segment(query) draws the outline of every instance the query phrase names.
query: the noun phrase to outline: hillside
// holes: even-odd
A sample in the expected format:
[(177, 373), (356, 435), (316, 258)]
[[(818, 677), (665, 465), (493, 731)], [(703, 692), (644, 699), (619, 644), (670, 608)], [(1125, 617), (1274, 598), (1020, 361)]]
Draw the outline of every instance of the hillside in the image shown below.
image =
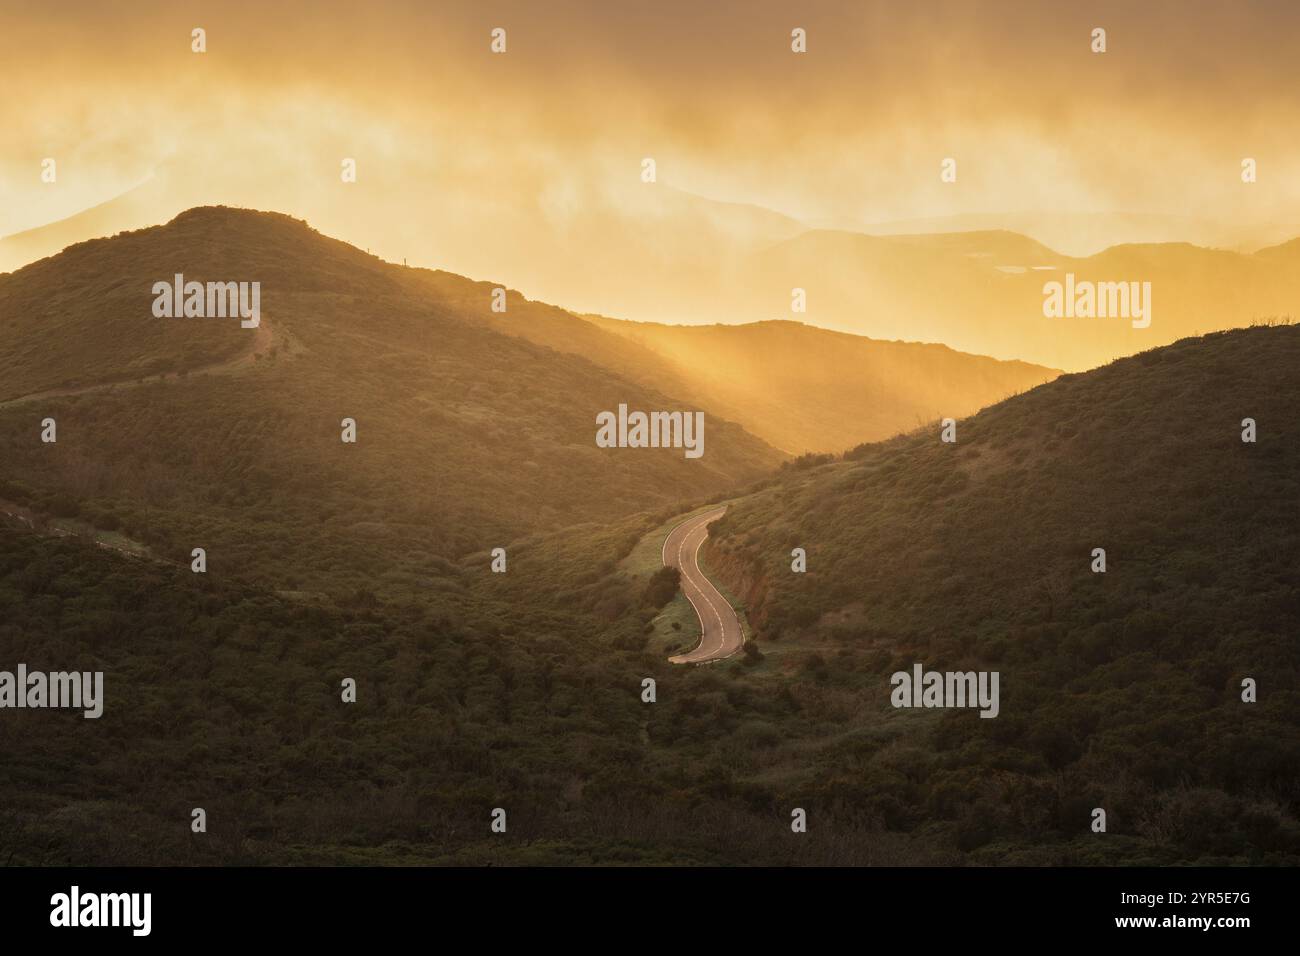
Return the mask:
[(575, 328), (570, 312), (513, 297), (505, 314), (490, 311), (491, 283), (467, 284), (445, 272), (419, 273), (431, 292), (492, 328), (564, 352), (574, 353), (650, 387), (683, 397), (743, 426), (746, 430), (787, 453), (839, 452), (862, 442), (882, 439), (909, 430), (930, 418), (966, 414), (1056, 376), (1056, 370), (956, 352), (946, 346), (906, 342), (881, 342), (791, 322), (764, 322), (733, 326), (671, 326), (586, 315), (587, 328)]
[[(857, 449), (834, 464), (788, 468), (733, 496), (703, 561), (746, 606), (758, 637), (745, 656), (712, 667), (682, 668), (667, 663), (667, 650), (689, 635), (664, 626), (663, 598), (645, 588), (667, 526), (707, 496), (650, 513), (534, 531), (512, 545), (510, 574), (486, 575), (479, 552), (439, 563), (437, 584), (396, 579), (374, 563), (396, 552), (358, 547), (362, 530), (327, 518), (317, 536), (372, 594), (322, 604), (272, 592), (284, 570), (260, 563), (261, 584), (125, 556), (0, 519), (0, 649), (8, 659), (105, 670), (111, 691), (105, 718), (5, 721), (0, 839), (17, 863), (655, 863), (770, 864), (1099, 863), (1294, 863), (1299, 857), (1295, 628), (1300, 621), (1295, 424), (1300, 326), (1216, 334), (1046, 384), (960, 422), (956, 447), (927, 432)], [(888, 675), (919, 660), (932, 668), (996, 668), (1003, 677), (1000, 716), (890, 709)], [(295, 512), (268, 510), (249, 534), (268, 548), (269, 532), (304, 534)], [(210, 837), (196, 840), (183, 826), (192, 805), (209, 809)], [(510, 837), (489, 837), (485, 814), (495, 805), (509, 808)], [(808, 809), (808, 838), (789, 839), (789, 807)], [(1089, 812), (1102, 804), (1111, 816), (1104, 838), (1087, 831)], [(1238, 423), (1248, 413), (1260, 422), (1260, 442), (1243, 446)], [(1240, 676), (1259, 678), (1260, 703), (1239, 703)], [(789, 573), (792, 546), (808, 548), (808, 574)], [(1107, 547), (1107, 574), (1088, 572), (1091, 547)], [(339, 703), (342, 677), (358, 680), (358, 704)], [(639, 700), (644, 677), (657, 679), (657, 703)]]
[[(607, 520), (732, 487), (770, 471), (784, 456), (737, 426), (708, 413), (704, 457), (688, 461), (680, 449), (602, 449), (595, 446), (595, 415), (625, 402), (633, 409), (688, 409), (690, 402), (642, 385), (587, 360), (496, 332), (456, 305), (479, 287), (443, 274), (436, 294), (430, 275), (384, 262), (282, 215), (202, 207), (161, 226), (81, 244), (0, 279), (0, 383), (0, 498), (125, 532), (175, 560), (206, 546), (214, 573), (240, 572), (287, 590), (418, 590), (440, 576), (440, 562), (570, 522)], [(152, 316), (152, 284), (178, 273), (191, 280), (260, 281), (262, 325), (245, 330), (236, 319), (162, 319)], [(514, 297), (512, 318), (527, 323), (531, 308), (583, 332), (590, 326), (576, 317)], [(17, 402), (16, 397), (53, 390), (96, 388), (113, 382), (117, 388)], [(39, 442), (39, 423), (47, 416), (58, 420), (58, 444)], [(342, 419), (357, 421), (357, 443), (340, 441)]]
[(957, 352), (944, 346), (909, 342), (884, 342), (785, 321), (731, 326), (671, 326), (588, 317), (601, 328), (616, 333), (660, 356), (700, 403), (740, 423), (750, 431), (791, 454), (840, 452), (863, 442), (881, 440), (939, 418), (964, 415), (1055, 377), (1057, 371), (1021, 362), (1008, 362)]
[[(385, 263), (281, 215), (198, 208), (164, 226), (79, 245), (0, 280), (0, 653), (11, 662), (105, 670), (113, 687), (107, 719), (7, 722), (0, 729), (10, 768), (0, 792), (0, 839), (21, 863), (318, 862), (1071, 863), (1293, 863), (1300, 858), (1297, 626), (1300, 622), (1299, 326), (1259, 327), (1194, 339), (1032, 387), (1035, 371), (931, 346), (870, 341), (781, 322), (677, 330), (582, 318), (510, 293), (506, 314), (483, 313), (493, 285)], [(593, 447), (593, 412), (622, 402), (691, 407), (707, 388), (686, 356), (698, 348), (701, 367), (732, 370), (731, 385), (772, 389), (733, 401), (770, 422), (836, 424), (799, 403), (801, 380), (849, 370), (918, 404), (913, 377), (993, 390), (1023, 371), (1027, 390), (960, 421), (956, 446), (929, 429), (857, 447), (831, 463), (789, 460), (710, 405), (705, 458), (670, 451), (631, 455)], [(691, 508), (727, 500), (701, 563), (745, 609), (756, 638), (737, 659), (706, 668), (674, 667), (667, 656), (692, 640), (690, 607), (650, 586), (666, 529)], [(1000, 715), (891, 709), (889, 675), (918, 661), (933, 669), (994, 669), (1003, 677)], [(263, 282), (263, 324), (152, 318), (150, 286), (171, 274)], [(815, 399), (872, 422), (868, 386)], [(485, 807), (510, 807), (512, 841), (485, 838)], [(206, 803), (214, 839), (195, 842), (176, 821)], [(806, 807), (814, 824), (806, 841), (787, 841), (790, 806)], [(340, 710), (339, 681), (351, 675), (362, 690), (355, 711)], [(489, 548), (509, 547), (509, 573), (487, 573)], [(750, 358), (761, 351), (791, 358), (788, 377)], [(1104, 839), (1086, 828), (1094, 806), (1111, 814)], [(208, 575), (185, 570), (194, 546), (208, 549)], [(357, 444), (338, 441), (343, 416), (358, 420)], [(808, 573), (790, 573), (791, 548), (807, 548)], [(1258, 679), (1259, 703), (1240, 702), (1240, 681)], [(58, 443), (38, 441), (44, 417), (58, 419)], [(1107, 549), (1107, 573), (1089, 571), (1093, 547)], [(1244, 417), (1258, 422), (1258, 443), (1239, 441)], [(645, 676), (658, 681), (653, 707), (638, 697)]]
[[(812, 679), (831, 700), (856, 701), (837, 741), (826, 741), (815, 767), (785, 765), (804, 793), (857, 793), (899, 827), (948, 825), (958, 846), (988, 861), (1265, 860), (1300, 853), (1296, 795), (1300, 793), (1300, 644), (1300, 325), (1248, 328), (1187, 340), (1079, 375), (1067, 375), (958, 423), (956, 445), (940, 443), (937, 428), (857, 449), (843, 461), (800, 472), (736, 503), (714, 527), (706, 555), (745, 603), (757, 631), (765, 686)], [(1002, 672), (1001, 715), (980, 721), (969, 712), (900, 711), (890, 708), (888, 675), (919, 660), (932, 669), (990, 669)], [(1112, 824), (1106, 841), (1088, 840), (1087, 815), (1094, 806), (1108, 807)], [(1250, 676), (1262, 688), (1258, 704), (1241, 702), (1241, 681)], [(807, 549), (808, 573), (791, 573), (790, 550)], [(1241, 421), (1258, 422), (1258, 443), (1241, 442)], [(1092, 548), (1106, 550), (1106, 573), (1092, 573)]]

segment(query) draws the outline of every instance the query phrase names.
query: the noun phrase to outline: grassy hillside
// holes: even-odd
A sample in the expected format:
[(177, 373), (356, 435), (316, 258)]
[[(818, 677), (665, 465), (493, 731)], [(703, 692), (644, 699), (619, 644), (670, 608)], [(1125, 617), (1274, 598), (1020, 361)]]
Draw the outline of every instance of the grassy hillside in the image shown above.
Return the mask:
[[(1294, 860), (1300, 849), (1296, 796), (1300, 791), (1300, 645), (1300, 326), (1252, 328), (1178, 343), (1081, 375), (1068, 375), (958, 423), (956, 445), (940, 443), (938, 427), (856, 451), (737, 502), (713, 528), (711, 560), (747, 602), (772, 686), (808, 674), (832, 696), (858, 702), (806, 784), (841, 793), (856, 790), (898, 827), (948, 826), (957, 845), (985, 860)], [(895, 710), (888, 705), (889, 675), (918, 661), (939, 670), (992, 669), (1002, 673), (1002, 713), (992, 721), (963, 712)], [(1089, 811), (1108, 807), (1111, 832), (1102, 840), (1086, 832)], [(1261, 688), (1258, 704), (1241, 702), (1241, 681), (1250, 676)], [(807, 548), (808, 573), (790, 572), (790, 549)], [(1241, 442), (1241, 420), (1258, 422), (1258, 443)], [(1092, 548), (1106, 549), (1107, 572), (1092, 573)]]
[(427, 292), (463, 315), (474, 316), (491, 328), (563, 352), (579, 355), (644, 385), (682, 397), (742, 425), (746, 430), (788, 453), (839, 452), (860, 443), (891, 437), (937, 415), (963, 415), (1047, 380), (1059, 373), (1042, 367), (955, 352), (945, 346), (906, 342), (881, 342), (791, 322), (763, 322), (734, 326), (673, 326), (588, 315), (586, 327), (575, 326), (571, 313), (511, 294), (505, 314), (491, 311), (492, 282), (471, 283), (447, 273), (420, 270), (417, 274)]
[[(590, 555), (618, 555), (648, 524), (635, 520), (607, 533), (584, 529), (581, 547), (552, 552), (541, 541), (505, 576), (476, 575), (449, 617), (427, 597), (340, 607), (306, 606), (254, 588), (234, 588), (158, 562), (122, 557), (75, 538), (53, 538), (7, 525), (0, 515), (0, 657), (35, 668), (104, 670), (106, 703), (98, 721), (73, 712), (12, 711), (0, 725), (7, 770), (0, 780), (0, 856), (14, 865), (691, 863), (935, 862), (942, 853), (857, 816), (824, 814), (810, 839), (789, 839), (787, 812), (734, 785), (729, 762), (706, 754), (726, 725), (705, 719), (720, 700), (742, 708), (767, 706), (717, 675), (689, 674), (637, 649), (641, 618), (654, 611), (638, 596), (612, 613), (604, 598), (620, 598), (622, 583)], [(662, 681), (661, 703), (641, 702), (641, 679), (651, 674)], [(540, 590), (532, 604), (518, 606), (506, 579)], [(487, 824), (495, 806), (508, 811), (508, 834), (492, 835)], [(199, 806), (208, 812), (208, 833), (190, 833), (190, 811)], [(342, 702), (341, 681), (356, 679), (357, 702)]]
[[(0, 663), (106, 671), (105, 718), (14, 711), (1, 723), (0, 858), (19, 863), (619, 862), (684, 863), (1293, 863), (1300, 859), (1297, 626), (1300, 622), (1299, 326), (1257, 328), (1188, 341), (1047, 383), (960, 421), (956, 445), (941, 444), (937, 427), (774, 470), (782, 455), (738, 426), (710, 418), (705, 459), (595, 449), (593, 415), (622, 401), (669, 409), (689, 403), (619, 371), (674, 363), (603, 327), (512, 295), (505, 315), (481, 315), (490, 285), (388, 265), (281, 216), (204, 208), (162, 227), (87, 245), (0, 279), (0, 293), (39, 306), (41, 285), (69, 296), (32, 331), (4, 312), (6, 374), (27, 374), (23, 388), (117, 386), (0, 406)], [(667, 647), (691, 642), (691, 619), (655, 579), (654, 554), (675, 517), (721, 498), (731, 502), (701, 562), (744, 607), (757, 637), (748, 654), (705, 668), (670, 666)], [(196, 278), (260, 279), (268, 341), (221, 320), (163, 380), (126, 376), (135, 358), (176, 361), (176, 343), (147, 335), (150, 282), (174, 268)], [(1002, 674), (1001, 716), (889, 707), (889, 674), (918, 661), (935, 670), (996, 669)], [(511, 815), (508, 838), (491, 836), (487, 816), (498, 805)], [(210, 811), (207, 839), (187, 829), (194, 806)], [(488, 572), (489, 548), (509, 548), (508, 573)], [(789, 832), (791, 808), (809, 811), (807, 839)], [(208, 575), (186, 569), (194, 546), (208, 548)], [(568, 331), (600, 362), (555, 347)], [(1109, 833), (1088, 831), (1094, 806), (1108, 809)], [(342, 417), (358, 420), (358, 444), (339, 442)], [(788, 570), (794, 546), (808, 549), (808, 574)], [(43, 417), (58, 419), (58, 443), (38, 441)], [(1240, 702), (1242, 678), (1258, 680), (1259, 703)], [(342, 678), (358, 680), (357, 704), (340, 701)], [(1107, 573), (1090, 572), (1093, 547), (1107, 549)], [(1239, 441), (1244, 417), (1258, 422), (1258, 443)], [(736, 332), (778, 336), (790, 329), (780, 323)], [(657, 680), (656, 703), (640, 700), (644, 678)], [(104, 330), (93, 323), (95, 296), (105, 297)]]
[[(595, 447), (595, 415), (624, 402), (641, 409), (683, 409), (691, 405), (580, 358), (496, 332), (457, 306), (479, 287), (468, 281), (392, 266), (276, 214), (207, 208), (187, 212), (168, 225), (85, 244), (0, 279), (0, 377), (9, 393), (119, 381), (115, 389), (0, 406), (0, 497), (59, 516), (77, 516), (140, 539), (168, 558), (187, 560), (192, 547), (208, 549), (212, 574), (237, 573), (289, 591), (407, 591), (431, 586), (449, 558), (508, 544), (518, 536), (576, 521), (605, 520), (722, 490), (774, 468), (783, 456), (739, 427), (708, 414), (704, 457), (688, 461), (680, 449), (602, 449)], [(261, 281), (264, 343), (233, 319), (154, 319), (150, 286), (175, 271), (194, 279)], [(526, 323), (531, 307), (579, 331), (591, 327), (574, 316), (518, 300), (511, 316)], [(39, 422), (48, 415), (58, 422), (58, 444), (41, 444)], [(357, 443), (341, 442), (342, 419), (357, 421)], [(179, 371), (138, 384), (143, 370), (179, 366)]]
[[(704, 557), (757, 623), (756, 653), (701, 669), (669, 666), (656, 626), (665, 594), (648, 586), (655, 549), (676, 508), (534, 532), (514, 543), (507, 575), (486, 574), (479, 552), (442, 564), (443, 586), (317, 603), (14, 527), (0, 530), (0, 655), (11, 662), (105, 670), (110, 696), (100, 722), (63, 713), (0, 723), (9, 770), (0, 786), (0, 846), (12, 862), (539, 863), (1294, 863), (1300, 856), (1297, 810), (1297, 534), (1294, 424), (1300, 329), (1288, 326), (1213, 336), (1047, 384), (960, 423), (957, 446), (940, 446), (931, 431), (856, 450), (841, 462), (790, 468), (735, 496)], [(899, 711), (888, 706), (888, 674), (917, 660), (937, 669), (993, 668), (1002, 672), (1001, 716), (981, 721), (973, 712)], [(209, 810), (210, 834), (198, 839), (186, 827), (192, 806)], [(809, 549), (809, 573), (791, 575), (787, 555), (795, 544)], [(509, 835), (491, 836), (487, 814), (499, 805), (509, 812)], [(1249, 413), (1260, 423), (1260, 442), (1242, 446), (1238, 422)], [(1239, 702), (1240, 677), (1259, 679), (1259, 704)], [(790, 808), (808, 810), (807, 838), (789, 833)], [(1092, 807), (1109, 810), (1107, 835), (1088, 832)], [(1091, 547), (1108, 548), (1107, 574), (1089, 573)], [(344, 556), (368, 585), (367, 556), (354, 547)], [(341, 703), (339, 680), (357, 678), (359, 702)], [(657, 702), (640, 701), (643, 678), (657, 680)], [(267, 520), (286, 536), (301, 530), (274, 512)]]
[(594, 323), (631, 341), (662, 358), (705, 407), (713, 408), (790, 454), (839, 452), (866, 441), (878, 441), (909, 430), (933, 418), (965, 415), (1052, 378), (1057, 371), (1021, 362), (1004, 362), (954, 351), (945, 346), (907, 342), (883, 342), (785, 321), (732, 326), (669, 326), (592, 317)]

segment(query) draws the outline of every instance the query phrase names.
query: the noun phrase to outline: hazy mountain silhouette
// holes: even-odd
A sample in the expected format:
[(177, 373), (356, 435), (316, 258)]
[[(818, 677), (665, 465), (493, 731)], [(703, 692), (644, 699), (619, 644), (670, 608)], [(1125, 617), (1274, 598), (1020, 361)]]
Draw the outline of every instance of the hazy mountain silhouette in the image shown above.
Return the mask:
[(159, 208), (169, 208), (169, 214), (185, 207), (177, 193), (178, 177), (165, 165), (155, 170), (137, 185), (111, 198), (63, 219), (0, 237), (0, 273), (13, 270), (55, 254), (70, 246), (96, 238), (105, 238), (124, 231), (146, 227), (160, 220)]
[(794, 454), (841, 451), (865, 441), (879, 440), (911, 429), (928, 420), (964, 415), (1057, 376), (1057, 371), (1021, 362), (1005, 362), (957, 352), (943, 345), (878, 341), (782, 320), (742, 325), (672, 326), (590, 317), (597, 325), (627, 338), (663, 357), (703, 406), (712, 408), (778, 447)]
[[(841, 232), (811, 232), (771, 247), (753, 262), (746, 290), (735, 290), (739, 312), (758, 308), (760, 302), (788, 302), (792, 286), (809, 290), (806, 321), (876, 337), (941, 342), (957, 349), (1003, 358), (1016, 358), (1074, 372), (1194, 334), (1247, 325), (1264, 318), (1300, 312), (1300, 272), (1281, 265), (1265, 251), (1252, 255), (1200, 248), (1183, 243), (1117, 246), (1081, 260), (1061, 255), (1013, 233), (962, 233), (931, 236), (877, 237)], [(1062, 281), (1072, 272), (1078, 281), (1151, 282), (1153, 309), (1149, 328), (1134, 328), (1126, 318), (1046, 318), (1043, 311), (1045, 282)]]
[(1248, 252), (1292, 236), (1295, 232), (1295, 223), (1286, 219), (1237, 225), (1197, 217), (1139, 213), (987, 212), (866, 223), (849, 217), (809, 222), (810, 227), (887, 236), (1007, 230), (1022, 234), (1070, 256), (1085, 257), (1117, 244), (1186, 241), (1202, 246)]
[[(465, 275), (507, 277), (512, 287), (579, 312), (670, 324), (742, 324), (783, 318), (878, 339), (945, 344), (959, 351), (1077, 371), (1192, 335), (1300, 312), (1300, 274), (1266, 248), (1253, 253), (1210, 248), (1218, 233), (1199, 221), (1137, 216), (1100, 218), (1091, 227), (1096, 234), (1193, 240), (1117, 244), (1087, 256), (1069, 256), (1007, 225), (1045, 236), (1053, 231), (1029, 230), (1039, 217), (1017, 214), (942, 218), (897, 223), (897, 234), (881, 234), (890, 225), (812, 230), (803, 222), (757, 205), (714, 201), (662, 184), (637, 183), (610, 194), (584, 191), (572, 184), (552, 183), (543, 190), (495, 197), (467, 224), (452, 195), (434, 194), (409, 211), (392, 210), (399, 223), (382, 236), (368, 227), (355, 240), (389, 257), (434, 264)], [(203, 200), (193, 176), (163, 163), (152, 179), (117, 199), (58, 223), (0, 240), (0, 270), (52, 253), (70, 243), (140, 226)], [(1126, 319), (1045, 318), (1043, 284), (1072, 272), (1079, 281), (1152, 283), (1153, 311), (1150, 328), (1133, 328)], [(1288, 234), (1280, 226), (1255, 234), (1221, 238), (1239, 251)], [(1074, 235), (1097, 217), (1065, 217), (1057, 235)], [(807, 293), (807, 312), (791, 312), (792, 289)], [(346, 208), (330, 211), (339, 230), (347, 226)]]

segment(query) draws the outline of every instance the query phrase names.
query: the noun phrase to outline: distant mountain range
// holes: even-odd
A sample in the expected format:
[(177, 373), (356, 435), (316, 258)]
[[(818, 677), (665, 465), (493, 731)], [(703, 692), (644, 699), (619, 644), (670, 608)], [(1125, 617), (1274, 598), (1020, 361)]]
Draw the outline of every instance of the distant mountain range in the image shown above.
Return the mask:
[(809, 228), (859, 232), (881, 236), (975, 232), (1010, 231), (1029, 236), (1048, 247), (1073, 257), (1088, 257), (1115, 245), (1187, 242), (1200, 246), (1247, 253), (1285, 241), (1296, 234), (1296, 223), (1281, 217), (1273, 222), (1236, 226), (1190, 216), (1132, 213), (1084, 213), (1056, 212), (1042, 213), (990, 212), (872, 222), (843, 218), (808, 222)]
[[(1062, 256), (1025, 237), (1007, 232), (880, 237), (828, 231), (807, 233), (770, 247), (756, 259), (749, 301), (785, 302), (793, 286), (807, 289), (808, 322), (879, 337), (942, 342), (954, 348), (1002, 358), (1016, 358), (1076, 372), (1187, 336), (1300, 313), (1300, 276), (1293, 242), (1247, 255), (1178, 244), (1117, 246), (1081, 260)], [(1068, 275), (1087, 282), (1150, 282), (1152, 294), (1152, 320), (1148, 328), (1134, 328), (1126, 318), (1047, 318), (1044, 314), (1044, 284)]]
[[(819, 229), (759, 206), (708, 200), (663, 184), (640, 186), (612, 195), (519, 196), (479, 211), (484, 219), (470, 228), (454, 215), (456, 197), (430, 194), (385, 234), (334, 209), (325, 231), (342, 231), (392, 261), (433, 264), (467, 276), (500, 276), (532, 298), (558, 302), (577, 312), (662, 324), (743, 324), (781, 319), (886, 340), (943, 344), (960, 351), (1076, 372), (1189, 335), (1300, 313), (1300, 276), (1293, 241), (1268, 244), (1291, 234), (1280, 224), (1249, 236), (1219, 236), (1206, 223), (1157, 217), (1046, 216), (1056, 230), (1035, 227), (1034, 215), (968, 216)], [(164, 165), (143, 185), (78, 216), (0, 240), (0, 270), (25, 264), (84, 239), (141, 227), (201, 195), (190, 178)], [(1044, 284), (1069, 273), (1086, 282), (1151, 282), (1154, 321), (1140, 330), (1119, 319), (1049, 319), (1043, 315)], [(1068, 256), (1040, 238), (1092, 234), (1130, 235), (1137, 241)], [(794, 289), (806, 295), (806, 312), (792, 311)], [(1093, 248), (1097, 243), (1070, 243), (1070, 249)]]

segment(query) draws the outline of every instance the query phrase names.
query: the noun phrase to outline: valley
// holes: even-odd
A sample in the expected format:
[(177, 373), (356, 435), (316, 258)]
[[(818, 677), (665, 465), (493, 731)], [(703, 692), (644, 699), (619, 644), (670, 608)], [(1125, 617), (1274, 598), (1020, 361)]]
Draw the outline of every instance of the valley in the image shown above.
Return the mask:
[[(1148, 865), (1293, 862), (1300, 854), (1294, 700), (1300, 557), (1296, 441), (1300, 327), (1278, 323), (1189, 338), (1078, 374), (955, 352), (942, 346), (867, 340), (787, 322), (685, 328), (579, 315), (508, 292), (506, 313), (491, 312), (493, 284), (385, 263), (283, 215), (213, 207), (189, 210), (166, 225), (83, 244), (0, 280), (0, 648), (13, 664), (104, 673), (112, 704), (97, 721), (36, 714), (0, 723), (7, 764), (0, 843), (14, 863), (271, 864), (550, 863)], [(173, 273), (261, 277), (261, 325), (154, 318), (150, 283)], [(997, 707), (894, 707), (890, 678), (921, 663), (927, 673), (999, 675)], [(678, 447), (599, 447), (596, 415), (617, 408), (684, 415)], [(709, 442), (687, 455), (686, 412), (706, 422)], [(510, 811), (509, 839), (495, 839), (485, 821), (494, 806)], [(183, 823), (200, 799), (212, 826), (201, 841)], [(1108, 807), (1111, 831), (1099, 841), (1087, 823), (1095, 806)], [(791, 806), (807, 810), (808, 832), (788, 841)], [(939, 417), (956, 418), (956, 444), (940, 441)], [(39, 441), (44, 418), (58, 421), (57, 442)], [(1258, 680), (1258, 701), (1242, 702), (1242, 679)], [(1259, 422), (1256, 442), (1241, 441), (1245, 417)], [(205, 549), (205, 573), (190, 571), (193, 548)], [(355, 443), (340, 441), (341, 420), (355, 421)]]

